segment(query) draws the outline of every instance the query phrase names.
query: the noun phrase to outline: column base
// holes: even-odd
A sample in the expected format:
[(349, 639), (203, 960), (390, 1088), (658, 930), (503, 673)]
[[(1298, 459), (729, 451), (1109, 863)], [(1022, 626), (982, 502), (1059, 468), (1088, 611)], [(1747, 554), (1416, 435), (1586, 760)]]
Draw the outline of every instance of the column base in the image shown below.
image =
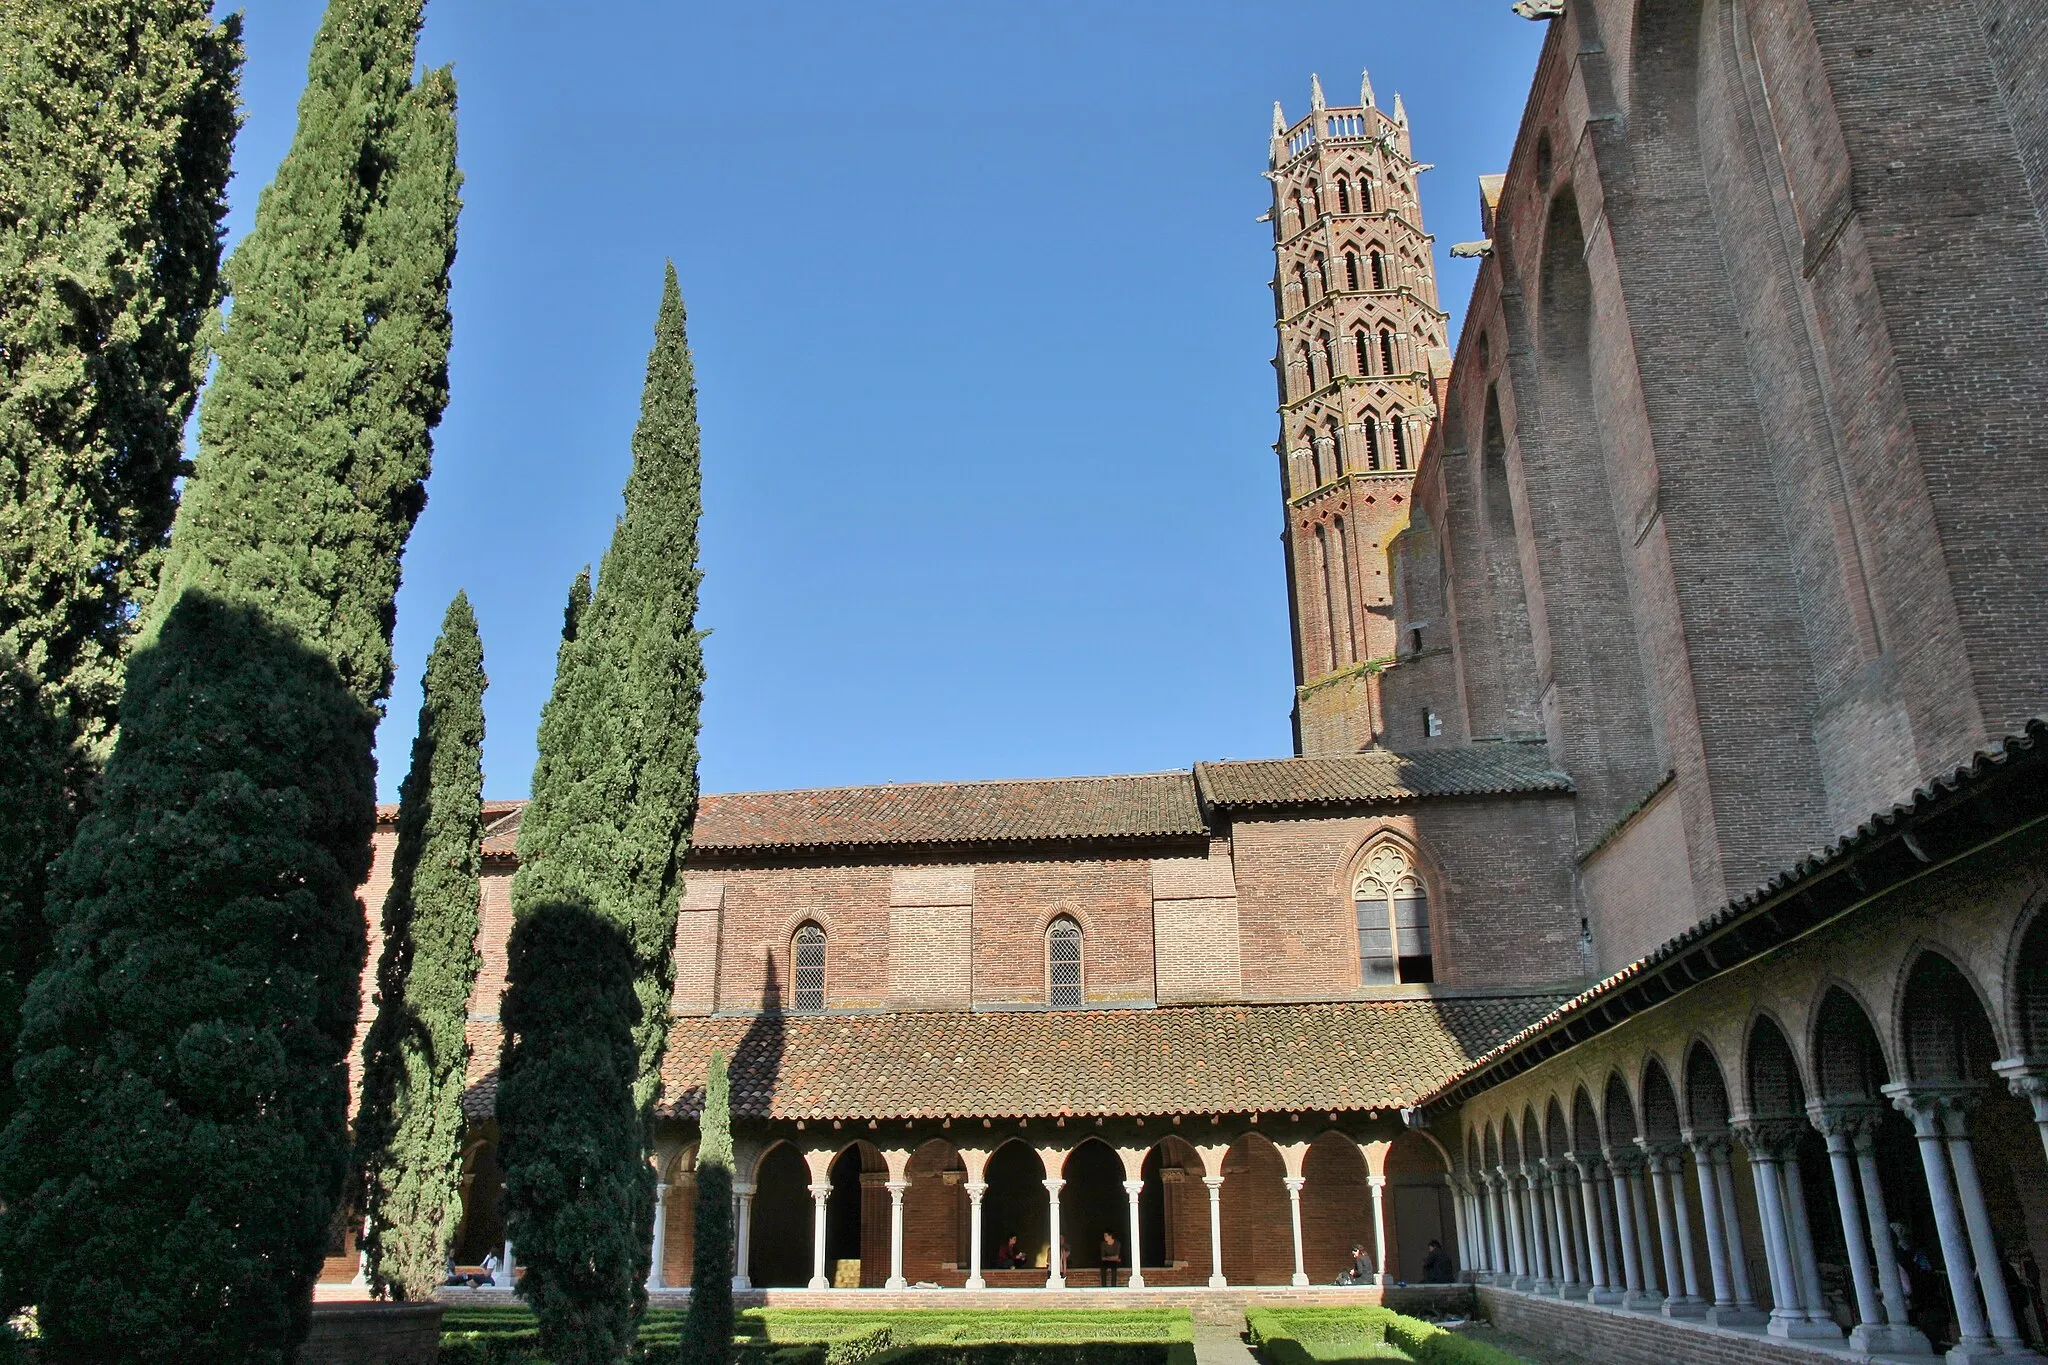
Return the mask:
[(1697, 1319), (1705, 1316), (1708, 1306), (1703, 1299), (1686, 1296), (1667, 1299), (1662, 1308), (1663, 1315), (1672, 1318)]
[(2013, 1359), (1988, 1338), (1977, 1338), (1961, 1342), (1946, 1353), (1944, 1358), (1952, 1365), (1974, 1365), (1978, 1362), (1999, 1361)]
[(1780, 1317), (1773, 1313), (1766, 1329), (1768, 1335), (1785, 1338), (1842, 1340), (1843, 1334), (1839, 1326), (1831, 1322), (1816, 1322), (1803, 1318)]
[(1559, 1289), (1555, 1282), (1548, 1280), (1540, 1279), (1533, 1282), (1529, 1290), (1532, 1295), (1550, 1297), (1558, 1297)]
[(1224, 1289), (1228, 1287), (1227, 1279), (1219, 1274), (1212, 1274), (1207, 1281), (1207, 1287), (1214, 1289)]
[(1848, 1341), (1851, 1351), (1868, 1354), (1883, 1353), (1890, 1354), (1932, 1356), (1934, 1352), (1930, 1342), (1920, 1330), (1909, 1325), (1860, 1324), (1850, 1331)]
[(1145, 1289), (1146, 1283), (1142, 1275), (1134, 1271), (1130, 1276), (1127, 1282), (1127, 1287), (1131, 1289)]
[(1513, 1277), (1508, 1283), (1507, 1287), (1519, 1292), (1529, 1292), (1537, 1282), (1533, 1277), (1525, 1274)]
[(987, 1288), (986, 1279), (978, 1275), (972, 1275), (965, 1281), (964, 1288), (971, 1290), (982, 1290)]
[(1051, 1290), (1063, 1290), (1067, 1288), (1066, 1280), (1061, 1276), (1055, 1275), (1049, 1277), (1044, 1288)]
[(891, 1276), (885, 1282), (885, 1288), (892, 1290), (904, 1289), (908, 1287), (908, 1280), (901, 1276)]
[(731, 1280), (731, 1286), (734, 1292), (747, 1292), (753, 1288), (747, 1274), (735, 1274)]
[(1301, 1272), (1295, 1272), (1290, 1279), (1290, 1285), (1293, 1287), (1307, 1287), (1310, 1283), (1306, 1274)]
[(1578, 1301), (1586, 1300), (1590, 1292), (1590, 1286), (1582, 1283), (1567, 1283), (1560, 1289), (1560, 1297), (1567, 1300)]
[(1589, 1302), (1596, 1305), (1607, 1306), (1621, 1306), (1626, 1296), (1624, 1291), (1603, 1287), (1589, 1290)]
[(1768, 1312), (1757, 1307), (1709, 1306), (1704, 1313), (1704, 1320), (1713, 1326), (1752, 1328), (1765, 1325), (1769, 1320)]
[(1647, 1291), (1629, 1291), (1623, 1298), (1623, 1307), (1633, 1312), (1656, 1313), (1661, 1311), (1666, 1301), (1665, 1296)]
[(823, 1290), (832, 1287), (824, 1276), (814, 1276), (807, 1282), (807, 1288), (813, 1290)]

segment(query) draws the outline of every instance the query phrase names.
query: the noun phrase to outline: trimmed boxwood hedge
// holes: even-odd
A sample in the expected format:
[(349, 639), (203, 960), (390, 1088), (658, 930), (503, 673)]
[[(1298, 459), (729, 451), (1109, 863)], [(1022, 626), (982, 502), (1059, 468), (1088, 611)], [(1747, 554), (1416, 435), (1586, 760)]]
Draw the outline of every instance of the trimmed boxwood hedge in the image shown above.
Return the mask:
[(1425, 1365), (1527, 1365), (1520, 1358), (1425, 1321), (1372, 1305), (1355, 1308), (1315, 1309), (1249, 1309), (1246, 1315), (1252, 1338), (1268, 1365), (1337, 1365), (1351, 1361), (1405, 1359)]

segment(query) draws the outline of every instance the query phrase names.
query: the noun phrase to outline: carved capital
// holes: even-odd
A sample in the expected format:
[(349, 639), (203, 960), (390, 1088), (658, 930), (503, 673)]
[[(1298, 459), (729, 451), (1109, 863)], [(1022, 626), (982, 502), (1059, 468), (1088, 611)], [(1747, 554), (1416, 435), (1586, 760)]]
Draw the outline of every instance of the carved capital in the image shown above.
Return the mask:
[(1780, 1161), (1794, 1153), (1804, 1127), (1796, 1118), (1774, 1118), (1770, 1119), (1749, 1119), (1734, 1125), (1734, 1134), (1744, 1145), (1753, 1160)]

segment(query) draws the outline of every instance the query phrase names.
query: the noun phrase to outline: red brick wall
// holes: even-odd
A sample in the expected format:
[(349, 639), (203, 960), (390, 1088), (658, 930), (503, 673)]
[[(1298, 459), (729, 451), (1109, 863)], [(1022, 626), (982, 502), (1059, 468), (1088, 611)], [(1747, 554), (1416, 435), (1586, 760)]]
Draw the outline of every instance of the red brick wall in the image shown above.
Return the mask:
[(1072, 914), (1084, 930), (1084, 985), (1089, 1002), (1149, 1002), (1154, 996), (1150, 859), (1102, 861), (1017, 861), (983, 864), (978, 871), (974, 919), (976, 1002), (1042, 1002), (1045, 997), (1043, 927), (1055, 913)]

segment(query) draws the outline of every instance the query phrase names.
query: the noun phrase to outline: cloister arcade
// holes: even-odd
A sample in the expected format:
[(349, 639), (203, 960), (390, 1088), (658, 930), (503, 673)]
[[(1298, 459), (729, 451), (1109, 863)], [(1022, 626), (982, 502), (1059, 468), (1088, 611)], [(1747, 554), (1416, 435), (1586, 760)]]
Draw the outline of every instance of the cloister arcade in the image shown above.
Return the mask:
[(1762, 1329), (1775, 1336), (1848, 1340), (1853, 1349), (1913, 1354), (1955, 1347), (1952, 1359), (2031, 1354), (2048, 1331), (2039, 1264), (2048, 1254), (2048, 906), (2039, 838), (2028, 837), (1971, 870), (1952, 865), (1937, 886), (1899, 895), (1631, 1018), (1465, 1102), (1459, 1115), (1458, 1222), (1474, 1278), (1499, 1287)]
[[(1122, 1287), (1328, 1284), (1347, 1266), (1354, 1241), (1368, 1247), (1387, 1278), (1419, 1277), (1425, 1247), (1432, 1238), (1450, 1247), (1455, 1229), (1448, 1154), (1426, 1135), (1388, 1131), (1364, 1139), (1332, 1129), (1304, 1132), (1300, 1117), (1282, 1115), (1240, 1132), (1147, 1137), (1131, 1130), (1075, 1139), (1056, 1127), (1051, 1139), (1023, 1128), (970, 1146), (905, 1125), (902, 1142), (875, 1127), (864, 1137), (829, 1145), (804, 1132), (738, 1141), (736, 1288), (1084, 1288), (1106, 1283), (1100, 1253), (1107, 1232), (1123, 1258), (1115, 1282)], [(695, 1144), (685, 1140), (662, 1153), (654, 1288), (686, 1285), (690, 1276)], [(1050, 1253), (1056, 1244), (1067, 1249), (1058, 1266)]]

